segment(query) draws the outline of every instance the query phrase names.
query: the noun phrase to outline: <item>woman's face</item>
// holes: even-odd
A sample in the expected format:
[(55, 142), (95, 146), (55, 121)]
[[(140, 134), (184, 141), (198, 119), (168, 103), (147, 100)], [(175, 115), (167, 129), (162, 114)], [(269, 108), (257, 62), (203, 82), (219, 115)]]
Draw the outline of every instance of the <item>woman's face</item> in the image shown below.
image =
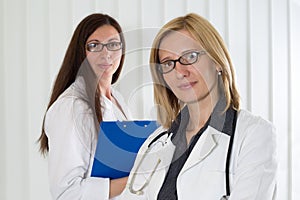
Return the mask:
[[(116, 71), (120, 63), (121, 58), (122, 54), (121, 41), (118, 31), (114, 27), (110, 25), (103, 25), (97, 29), (91, 34), (87, 40), (86, 45), (86, 55), (89, 62), (92, 68), (96, 74), (101, 80), (106, 79), (110, 79)], [(104, 44), (105, 46), (101, 46)]]
[[(185, 30), (181, 30), (179, 31), (170, 33), (162, 39), (159, 49), (159, 59), (160, 63), (167, 63), (165, 67), (172, 66), (172, 61), (170, 63), (169, 60), (177, 60), (182, 56), (182, 60), (176, 62), (174, 69), (170, 71), (166, 69), (163, 75), (164, 80), (178, 99), (186, 103), (190, 103), (200, 101), (204, 99), (209, 96), (212, 92), (217, 90), (217, 78), (218, 80), (217, 66), (210, 57), (206, 54), (205, 49), (202, 48), (196, 40), (194, 40), (190, 33)], [(192, 64), (188, 64), (196, 60), (198, 60)], [(183, 65), (182, 63), (186, 64), (188, 65)]]

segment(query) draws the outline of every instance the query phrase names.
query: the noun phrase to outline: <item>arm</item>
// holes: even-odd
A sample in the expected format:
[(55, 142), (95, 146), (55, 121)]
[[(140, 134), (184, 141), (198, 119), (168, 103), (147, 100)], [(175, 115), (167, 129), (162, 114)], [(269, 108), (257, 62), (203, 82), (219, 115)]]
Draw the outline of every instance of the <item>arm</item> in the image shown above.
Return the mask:
[(232, 200), (245, 199), (258, 200), (262, 199), (267, 200), (272, 200), (276, 185), (276, 171), (277, 167), (276, 154), (276, 140), (274, 127), (269, 123), (260, 118), (259, 120), (247, 127), (239, 133), (238, 148), (235, 153), (236, 165), (233, 174), (232, 192), (229, 199)]
[(45, 128), (49, 141), (48, 167), (49, 171), (49, 181), (50, 189), (53, 199), (73, 200), (80, 199), (87, 199), (91, 200), (96, 199), (101, 200), (108, 199), (109, 195), (109, 179), (103, 178), (90, 177), (90, 172), (93, 161), (93, 150), (96, 144), (96, 133), (95, 124), (92, 113), (87, 104), (83, 101), (69, 97), (65, 97), (60, 99), (51, 107), (47, 113), (45, 121)]
[(128, 179), (128, 177), (123, 177), (125, 178), (122, 178), (110, 180), (110, 188), (109, 197), (112, 198), (121, 194), (125, 187)]

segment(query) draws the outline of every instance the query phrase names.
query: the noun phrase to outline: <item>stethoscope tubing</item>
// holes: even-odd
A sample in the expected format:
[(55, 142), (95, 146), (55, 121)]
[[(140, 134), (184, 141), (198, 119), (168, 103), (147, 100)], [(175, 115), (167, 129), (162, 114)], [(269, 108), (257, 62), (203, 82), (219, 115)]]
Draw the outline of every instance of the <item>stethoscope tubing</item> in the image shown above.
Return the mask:
[(230, 138), (229, 144), (227, 152), (226, 165), (225, 169), (226, 181), (226, 196), (229, 197), (230, 195), (230, 182), (229, 171), (230, 165), (231, 155), (233, 144), (235, 132), (237, 119), (237, 112), (235, 112), (234, 115), (233, 123), (232, 125), (233, 129), (232, 134)]
[(168, 134), (168, 138), (170, 136), (170, 132), (166, 131), (163, 131), (163, 132), (156, 136), (148, 145), (148, 150), (150, 147), (150, 146), (160, 139), (163, 135)]
[[(231, 155), (233, 144), (235, 132), (237, 119), (237, 113), (235, 110), (232, 129), (233, 128), (232, 134), (230, 137), (229, 145), (228, 147), (226, 161), (225, 169), (226, 187), (226, 195), (222, 196), (221, 199), (222, 200), (227, 200), (230, 195), (230, 182), (229, 171), (230, 165)], [(148, 147), (147, 151), (151, 149), (149, 148), (163, 136), (166, 134), (168, 134), (168, 138), (169, 137), (171, 133), (168, 131), (164, 131), (157, 135), (148, 145)], [(145, 188), (148, 183), (142, 188), (143, 189)]]

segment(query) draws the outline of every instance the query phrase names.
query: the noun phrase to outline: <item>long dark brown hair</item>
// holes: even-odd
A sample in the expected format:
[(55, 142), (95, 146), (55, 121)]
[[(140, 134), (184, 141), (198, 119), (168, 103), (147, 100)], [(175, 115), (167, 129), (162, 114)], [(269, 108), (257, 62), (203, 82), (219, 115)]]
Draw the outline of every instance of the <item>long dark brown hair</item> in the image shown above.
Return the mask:
[[(98, 28), (104, 25), (110, 25), (114, 27), (119, 33), (122, 44), (122, 54), (119, 66), (117, 70), (113, 75), (111, 84), (114, 84), (118, 79), (120, 75), (124, 61), (125, 55), (125, 42), (121, 27), (117, 21), (109, 15), (97, 13), (98, 14), (92, 14), (83, 19), (79, 24), (75, 30), (69, 45), (66, 52), (64, 59), (55, 81), (49, 103), (47, 107), (46, 112), (57, 99), (75, 80), (81, 65), (85, 62), (86, 57), (86, 53), (85, 48), (88, 37)], [(48, 142), (48, 138), (45, 133), (44, 126), (44, 122), (43, 122), (41, 134), (38, 140), (40, 147), (40, 152), (44, 155), (46, 155), (49, 149)], [(95, 112), (99, 123), (102, 121), (101, 107), (99, 99), (99, 90), (96, 90), (95, 94), (94, 105)]]

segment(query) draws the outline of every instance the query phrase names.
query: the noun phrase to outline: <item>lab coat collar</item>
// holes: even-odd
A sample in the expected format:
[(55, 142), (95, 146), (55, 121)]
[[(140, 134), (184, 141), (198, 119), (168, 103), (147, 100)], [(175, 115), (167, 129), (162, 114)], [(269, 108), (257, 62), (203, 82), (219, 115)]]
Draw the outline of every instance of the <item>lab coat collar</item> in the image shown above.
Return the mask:
[[(230, 106), (226, 111), (226, 99), (224, 95), (221, 96), (221, 97), (214, 108), (212, 113), (206, 124), (208, 123), (208, 125), (214, 128), (220, 132), (226, 134), (230, 136), (232, 132), (233, 128), (232, 126), (233, 124), (234, 116), (234, 112), (237, 112)], [(188, 123), (189, 119), (189, 111), (186, 105), (181, 111), (173, 122), (171, 126), (168, 131), (170, 133), (174, 133), (173, 137), (172, 135), (172, 140), (176, 135), (181, 133), (186, 130), (185, 129)]]
[(188, 158), (185, 163), (179, 175), (179, 176), (187, 170), (202, 161), (211, 154), (216, 147), (217, 147), (219, 138), (222, 136), (222, 132), (219, 131), (210, 126), (208, 126), (208, 127), (204, 133), (198, 141), (194, 147)]
[[(226, 108), (226, 103), (225, 99), (221, 98), (215, 107), (213, 112), (207, 123), (209, 124), (206, 129), (202, 134), (193, 149), (182, 169), (181, 173), (183, 172), (204, 159), (212, 152), (217, 145), (218, 139), (219, 141), (220, 136), (224, 134), (228, 136), (231, 136), (234, 130), (233, 122), (234, 120), (234, 115), (236, 111), (231, 107), (224, 112), (225, 106)], [(184, 134), (180, 130), (186, 130), (183, 128), (178, 128), (173, 125), (172, 130), (178, 130), (176, 133), (179, 134)], [(183, 113), (179, 114), (185, 116), (180, 119), (187, 119), (186, 114), (187, 116), (188, 109), (184, 108)], [(187, 122), (182, 123), (186, 126)], [(179, 146), (183, 146), (180, 143)], [(175, 153), (176, 156), (176, 150)], [(202, 133), (197, 133), (200, 134)]]
[[(232, 132), (232, 123), (234, 116), (235, 110), (231, 107), (225, 111), (226, 107), (226, 99), (224, 95), (222, 95), (214, 108), (212, 113), (210, 117), (205, 124), (197, 134), (197, 137), (201, 136), (206, 130), (208, 126), (212, 127), (222, 133), (226, 134), (230, 136)], [(176, 118), (167, 132), (175, 133), (172, 137), (172, 141), (176, 147), (175, 154), (174, 153), (173, 161), (177, 159), (186, 151), (187, 147), (187, 143), (185, 134), (187, 125), (189, 121), (189, 111), (186, 105)]]

